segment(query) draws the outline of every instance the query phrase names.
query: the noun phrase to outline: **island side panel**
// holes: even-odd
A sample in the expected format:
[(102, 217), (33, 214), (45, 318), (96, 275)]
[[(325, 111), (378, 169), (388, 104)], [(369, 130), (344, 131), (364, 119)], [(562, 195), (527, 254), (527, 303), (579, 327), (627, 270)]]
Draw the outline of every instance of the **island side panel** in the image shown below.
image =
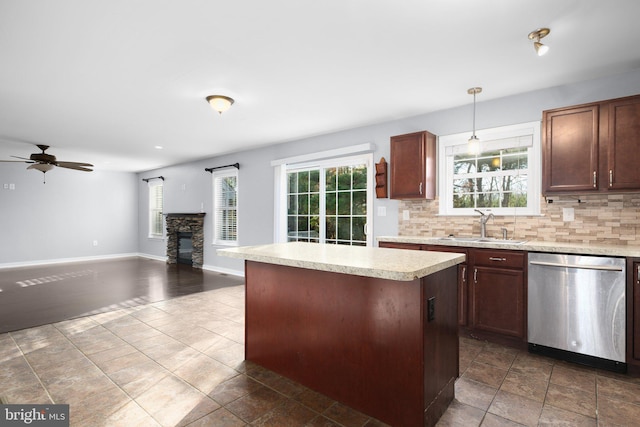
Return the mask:
[[(425, 370), (424, 375), (425, 419), (424, 426), (430, 426), (435, 425), (454, 397), (454, 385), (459, 373), (458, 307), (457, 267), (452, 267), (422, 278), (424, 293), (423, 299), (428, 307), (424, 311), (424, 352)], [(428, 303), (429, 298), (434, 298), (434, 319), (429, 322)]]
[[(423, 281), (396, 281), (312, 270), (246, 261), (246, 332), (245, 355), (247, 359), (394, 426), (417, 426), (423, 423), (425, 406), (423, 359), (424, 339), (422, 291)], [(451, 286), (456, 286), (455, 277)], [(452, 304), (455, 313), (455, 299)]]

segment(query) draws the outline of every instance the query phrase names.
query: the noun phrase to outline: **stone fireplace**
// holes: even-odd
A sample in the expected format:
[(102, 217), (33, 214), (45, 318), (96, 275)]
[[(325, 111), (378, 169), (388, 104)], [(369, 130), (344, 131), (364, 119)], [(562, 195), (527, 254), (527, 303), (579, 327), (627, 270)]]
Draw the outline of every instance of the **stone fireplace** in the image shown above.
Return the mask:
[(167, 251), (167, 264), (177, 264), (179, 260), (179, 245), (180, 238), (190, 234), (191, 240), (191, 246), (190, 251), (191, 253), (192, 267), (201, 269), (203, 264), (203, 258), (204, 236), (203, 231), (204, 217), (205, 213), (171, 213), (166, 215)]

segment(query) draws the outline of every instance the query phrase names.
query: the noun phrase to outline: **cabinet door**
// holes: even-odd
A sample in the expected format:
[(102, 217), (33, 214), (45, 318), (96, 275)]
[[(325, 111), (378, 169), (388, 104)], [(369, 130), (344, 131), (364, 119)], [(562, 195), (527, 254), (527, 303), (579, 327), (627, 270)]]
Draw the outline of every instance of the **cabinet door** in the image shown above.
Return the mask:
[(390, 199), (435, 199), (435, 193), (436, 140), (434, 134), (425, 131), (391, 137), (390, 146)]
[[(468, 263), (459, 264), (458, 269), (458, 324), (461, 326), (468, 326), (468, 320)], [(467, 263), (469, 259), (468, 249), (458, 247), (435, 245), (425, 245), (424, 250), (430, 251), (451, 252), (464, 254), (467, 258)]]
[(485, 267), (473, 267), (472, 284), (470, 288), (471, 296), (471, 319), (473, 328), (501, 334), (524, 338), (524, 273), (520, 270), (514, 270)]
[(461, 326), (467, 326), (468, 322), (468, 293), (467, 270), (467, 264), (460, 264), (458, 267), (458, 324)]
[(640, 96), (611, 101), (608, 105), (608, 153), (607, 181), (609, 190), (627, 190), (640, 189), (640, 152), (638, 148), (640, 135)]
[(584, 106), (567, 108), (543, 112), (543, 193), (582, 191), (598, 191), (598, 143), (599, 121), (599, 104), (593, 104)]
[(639, 360), (640, 360), (640, 262), (634, 262), (633, 265), (633, 342), (633, 358)]

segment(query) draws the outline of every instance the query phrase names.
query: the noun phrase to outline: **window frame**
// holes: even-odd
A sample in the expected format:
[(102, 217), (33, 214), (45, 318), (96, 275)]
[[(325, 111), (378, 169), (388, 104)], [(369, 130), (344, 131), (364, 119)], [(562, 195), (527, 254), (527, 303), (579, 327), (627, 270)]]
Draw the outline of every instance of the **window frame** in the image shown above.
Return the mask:
[[(163, 212), (164, 206), (164, 183), (161, 179), (147, 182), (148, 194), (148, 238), (155, 239), (164, 239), (166, 232), (166, 230)], [(155, 192), (158, 187), (162, 189), (162, 196), (161, 205), (159, 208), (155, 206), (156, 202), (155, 197)], [(154, 233), (156, 222), (155, 217), (156, 219), (159, 212), (160, 216), (160, 221), (161, 233)]]
[[(367, 184), (366, 188), (367, 206), (365, 230), (366, 238), (365, 246), (373, 246), (373, 215), (374, 181), (373, 153), (365, 153), (350, 156), (313, 160), (294, 163), (281, 163), (275, 166), (275, 179), (276, 187), (274, 239), (275, 242), (287, 242), (289, 237), (287, 224), (288, 208), (288, 199), (287, 195), (288, 183), (288, 173), (320, 168), (321, 185), (325, 186), (325, 179), (324, 168), (336, 168), (361, 164), (365, 164), (367, 169)], [(326, 190), (322, 187), (320, 201), (320, 236), (319, 243), (325, 243), (325, 230), (326, 210), (324, 192)]]
[[(239, 170), (235, 168), (217, 170), (212, 172), (213, 194), (213, 233), (212, 244), (222, 246), (235, 246), (239, 245)], [(220, 214), (223, 208), (219, 207), (219, 202), (218, 195), (221, 190), (218, 184), (218, 179), (227, 178), (229, 177), (234, 177), (236, 182), (235, 189), (235, 207), (232, 209), (226, 209), (235, 211), (235, 239), (224, 239), (219, 236), (218, 231), (219, 231), (218, 224), (220, 218)]]
[[(511, 207), (477, 208), (486, 213), (492, 213), (499, 216), (525, 216), (540, 215), (541, 163), (541, 121), (536, 121), (480, 130), (476, 130), (476, 134), (480, 140), (480, 146), (479, 153), (506, 147), (496, 147), (496, 145), (505, 144), (500, 140), (513, 140), (512, 148), (521, 147), (527, 147), (528, 165), (527, 172), (527, 207)], [(469, 132), (450, 135), (440, 136), (438, 142), (439, 192), (439, 215), (446, 216), (463, 216), (476, 215), (475, 208), (453, 208), (454, 162), (454, 155), (465, 149), (468, 143)], [(487, 177), (491, 177), (496, 172), (485, 172)]]

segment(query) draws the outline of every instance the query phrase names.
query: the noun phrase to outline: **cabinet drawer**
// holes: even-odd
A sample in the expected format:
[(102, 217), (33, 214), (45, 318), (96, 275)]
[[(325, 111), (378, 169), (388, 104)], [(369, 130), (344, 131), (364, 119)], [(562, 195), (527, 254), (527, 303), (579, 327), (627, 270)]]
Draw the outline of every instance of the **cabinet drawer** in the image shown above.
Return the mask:
[(466, 255), (468, 254), (468, 250), (465, 248), (456, 247), (440, 245), (426, 245), (423, 250), (429, 251), (448, 252), (465, 254)]
[(411, 250), (421, 250), (423, 246), (419, 244), (407, 243), (383, 242), (382, 242), (379, 242), (379, 247), (382, 248), (408, 249)]
[(525, 252), (502, 250), (481, 249), (477, 249), (472, 252), (473, 256), (474, 265), (479, 266), (484, 266), (508, 268), (515, 268), (520, 269), (524, 268), (525, 262)]

